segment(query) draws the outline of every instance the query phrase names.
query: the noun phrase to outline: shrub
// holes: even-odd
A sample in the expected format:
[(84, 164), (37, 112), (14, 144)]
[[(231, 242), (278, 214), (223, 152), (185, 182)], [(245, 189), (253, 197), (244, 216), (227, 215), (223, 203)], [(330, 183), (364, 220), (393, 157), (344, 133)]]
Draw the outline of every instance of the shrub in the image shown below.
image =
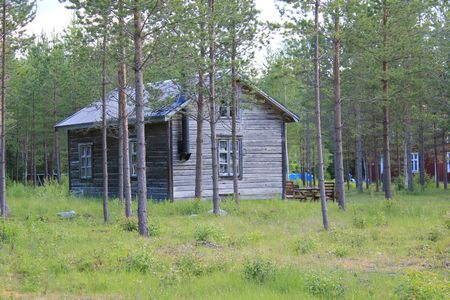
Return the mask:
[(120, 227), (125, 231), (133, 232), (134, 231), (138, 232), (138, 219), (135, 217), (129, 217), (131, 218), (126, 218), (120, 223)]
[(194, 230), (194, 239), (198, 242), (218, 242), (224, 239), (224, 235), (222, 230), (216, 227), (208, 225), (200, 225), (198, 223)]
[(441, 228), (433, 228), (428, 234), (428, 240), (435, 242), (439, 240), (443, 236), (443, 232), (439, 229)]
[(294, 245), (294, 251), (298, 254), (308, 254), (313, 252), (316, 248), (316, 243), (314, 239), (310, 238), (305, 238), (307, 239), (301, 239), (296, 241)]
[(377, 226), (383, 226), (387, 225), (387, 220), (385, 215), (384, 212), (380, 211), (376, 211), (373, 217), (373, 223)]
[(147, 250), (144, 247), (143, 249), (130, 253), (126, 259), (126, 269), (129, 271), (137, 271), (143, 273), (147, 273), (150, 269), (152, 265), (153, 262), (151, 257)]
[(243, 272), (246, 279), (262, 284), (266, 281), (274, 276), (275, 272), (275, 267), (270, 261), (260, 258), (256, 258), (248, 260), (244, 263), (244, 268)]
[(186, 276), (200, 276), (206, 272), (206, 269), (204, 265), (200, 259), (195, 254), (191, 253), (183, 256), (178, 259), (175, 264), (176, 267), (180, 272), (181, 273)]
[(435, 299), (446, 299), (450, 293), (450, 287), (448, 283), (445, 279), (441, 279), (435, 274), (431, 272), (425, 272), (415, 271), (406, 275), (402, 283), (396, 290), (397, 296), (401, 299), (414, 299), (418, 300)]
[(15, 239), (18, 233), (18, 228), (11, 225), (6, 222), (1, 222), (0, 225), (0, 244), (4, 243), (4, 244), (8, 243), (12, 243)]
[(352, 223), (355, 228), (362, 229), (366, 228), (368, 226), (368, 222), (366, 218), (364, 216), (360, 215), (355, 215), (353, 218), (353, 219)]
[(148, 232), (149, 236), (158, 236), (160, 234), (161, 228), (160, 230), (160, 225), (159, 221), (155, 220), (151, 220), (153, 221), (149, 223), (148, 228)]
[(346, 247), (342, 246), (337, 246), (337, 248), (336, 246), (332, 252), (334, 255), (340, 258), (346, 257), (348, 254), (348, 249)]
[(345, 289), (343, 285), (336, 280), (333, 279), (322, 274), (321, 275), (317, 274), (310, 274), (306, 279), (306, 287), (309, 293), (316, 296), (320, 296), (328, 299), (332, 299), (341, 297), (344, 295)]

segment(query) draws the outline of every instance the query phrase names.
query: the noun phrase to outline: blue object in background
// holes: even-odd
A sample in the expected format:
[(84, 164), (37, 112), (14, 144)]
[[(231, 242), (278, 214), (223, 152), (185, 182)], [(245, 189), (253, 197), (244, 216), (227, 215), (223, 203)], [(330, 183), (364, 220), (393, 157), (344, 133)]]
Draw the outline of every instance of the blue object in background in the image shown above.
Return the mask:
[[(292, 173), (288, 175), (289, 180), (294, 181), (297, 179), (302, 180), (303, 176), (303, 174), (301, 173)], [(309, 173), (305, 173), (305, 181), (307, 181), (312, 182), (314, 177), (313, 175)]]

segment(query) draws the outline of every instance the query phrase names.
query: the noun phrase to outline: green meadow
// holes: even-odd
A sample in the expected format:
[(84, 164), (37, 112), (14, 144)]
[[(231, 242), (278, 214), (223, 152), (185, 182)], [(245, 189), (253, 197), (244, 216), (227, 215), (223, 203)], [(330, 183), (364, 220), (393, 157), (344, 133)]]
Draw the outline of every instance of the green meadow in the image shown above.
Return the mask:
[[(128, 220), (123, 217), (122, 208), (116, 199), (110, 201), (111, 222), (103, 224), (101, 199), (71, 197), (67, 193), (67, 187), (51, 185), (36, 189), (10, 184), (8, 191), (10, 218), (0, 221), (0, 299), (283, 299), (446, 299), (450, 293), (449, 277), (450, 259), (450, 192), (427, 190), (421, 193), (405, 194), (397, 192), (391, 202), (384, 201), (382, 194), (371, 191), (361, 194), (349, 191), (347, 212), (340, 211), (335, 203), (328, 202), (331, 230), (325, 233), (321, 225), (320, 203), (275, 200), (261, 201), (242, 201), (238, 211), (232, 201), (222, 201), (221, 206), (229, 215), (220, 217), (207, 214), (213, 205), (208, 201), (148, 203), (150, 238), (137, 237), (137, 219)], [(73, 209), (77, 214), (70, 220), (60, 218), (56, 213)]]

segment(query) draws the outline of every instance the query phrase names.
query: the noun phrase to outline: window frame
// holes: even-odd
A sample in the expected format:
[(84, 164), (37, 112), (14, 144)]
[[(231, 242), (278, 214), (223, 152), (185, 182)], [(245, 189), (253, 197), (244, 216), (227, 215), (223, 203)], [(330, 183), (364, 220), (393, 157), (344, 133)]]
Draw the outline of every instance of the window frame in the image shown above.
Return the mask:
[[(220, 178), (233, 178), (232, 153), (232, 138), (227, 136), (217, 137), (217, 145), (218, 167), (218, 174)], [(238, 137), (237, 140), (237, 151), (238, 151), (237, 155), (238, 167), (237, 165), (238, 178), (240, 181), (243, 177), (243, 166), (242, 143), (242, 138)], [(220, 154), (226, 154), (227, 158), (226, 162), (227, 168), (227, 173), (221, 173), (220, 166), (225, 164), (220, 162)], [(221, 142), (226, 142), (227, 146), (226, 151), (222, 151), (220, 146)]]
[[(133, 178), (137, 178), (137, 140), (135, 138), (131, 138), (130, 140), (129, 138), (129, 146), (128, 144), (129, 151), (130, 177)], [(135, 156), (136, 160), (135, 164), (133, 162), (133, 155)], [(133, 147), (132, 147), (133, 143), (135, 145), (134, 150), (133, 152)], [(134, 165), (136, 165), (136, 168), (133, 168), (133, 164)], [(134, 173), (133, 171), (134, 169)]]
[[(93, 143), (79, 143), (78, 145), (79, 165), (79, 178), (82, 180), (89, 180), (93, 178)], [(89, 150), (90, 155), (88, 156), (86, 155), (81, 151), (85, 148), (89, 148), (90, 152)], [(86, 164), (83, 163), (83, 158), (86, 159), (86, 162), (90, 161), (90, 165)], [(88, 174), (87, 170), (90, 169), (90, 173), (88, 176)], [(84, 173), (83, 171), (84, 168)]]
[(419, 173), (420, 168), (419, 163), (419, 153), (417, 152), (412, 152), (411, 155), (411, 169), (412, 173)]

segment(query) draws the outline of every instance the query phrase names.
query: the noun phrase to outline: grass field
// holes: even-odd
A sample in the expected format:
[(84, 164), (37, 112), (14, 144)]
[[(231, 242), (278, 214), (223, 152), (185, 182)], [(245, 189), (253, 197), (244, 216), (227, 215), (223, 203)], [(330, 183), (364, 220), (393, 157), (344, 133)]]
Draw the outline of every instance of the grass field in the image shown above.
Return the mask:
[[(0, 298), (93, 299), (333, 299), (446, 299), (450, 293), (449, 279), (450, 257), (450, 192), (432, 191), (407, 195), (397, 194), (392, 202), (386, 202), (381, 195), (372, 192), (361, 195), (354, 192), (349, 194), (347, 212), (339, 211), (335, 204), (329, 203), (329, 216), (332, 228), (331, 232), (324, 232), (321, 228), (320, 204), (278, 200), (264, 201), (242, 201), (239, 212), (230, 201), (221, 204), (230, 215), (221, 217), (206, 214), (212, 205), (208, 202), (149, 203), (149, 219), (151, 238), (139, 238), (136, 231), (136, 220), (125, 220), (117, 200), (110, 201), (111, 223), (103, 225), (100, 199), (73, 198), (67, 195), (64, 188), (50, 186), (34, 190), (17, 186), (10, 186), (8, 196), (11, 215), (6, 221), (0, 221)], [(78, 215), (71, 220), (60, 219), (55, 213), (74, 209)]]

